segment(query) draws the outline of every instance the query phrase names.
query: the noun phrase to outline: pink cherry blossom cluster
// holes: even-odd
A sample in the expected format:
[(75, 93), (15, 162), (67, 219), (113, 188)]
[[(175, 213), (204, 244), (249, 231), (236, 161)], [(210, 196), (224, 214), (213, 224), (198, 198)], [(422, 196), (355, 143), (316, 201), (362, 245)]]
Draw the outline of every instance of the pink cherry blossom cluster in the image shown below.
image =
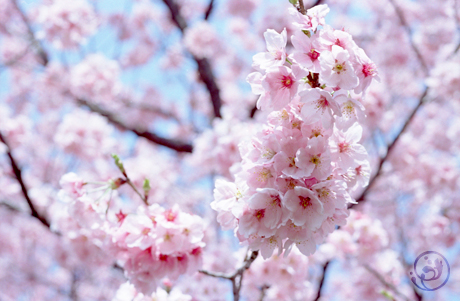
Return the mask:
[(261, 258), (256, 259), (251, 268), (245, 275), (244, 280), (244, 284), (242, 294), (247, 300), (257, 300), (254, 296), (258, 296), (261, 286), (266, 288), (264, 300), (270, 301), (309, 300), (313, 300), (313, 296), (310, 296), (313, 291), (310, 282), (307, 281), (311, 264), (308, 257), (305, 256), (297, 250), (295, 248), (286, 259), (284, 256), (273, 256), (269, 259), (265, 260)]
[(119, 81), (120, 69), (118, 62), (107, 58), (103, 54), (97, 53), (86, 56), (84, 60), (72, 68), (70, 80), (71, 82), (71, 91), (75, 96), (87, 99), (91, 99), (100, 103), (113, 103), (115, 97), (119, 95), (122, 89), (121, 82)]
[(327, 240), (336, 250), (343, 259), (348, 254), (352, 254), (362, 262), (369, 261), (379, 252), (388, 247), (389, 243), (389, 237), (380, 220), (372, 218), (362, 213), (352, 210), (351, 213), (347, 220), (347, 224), (339, 230), (336, 231), (329, 236)]
[(52, 42), (55, 47), (62, 49), (74, 48), (85, 42), (87, 38), (95, 32), (98, 26), (98, 20), (94, 11), (90, 4), (84, 0), (75, 0), (71, 1), (61, 0), (49, 0), (39, 7), (35, 20), (43, 26), (43, 31), (42, 35), (48, 40)]
[[(62, 189), (59, 194), (60, 198), (68, 203), (73, 218), (77, 219), (80, 227), (79, 231), (87, 233), (91, 236), (97, 236), (104, 245), (100, 248), (106, 250), (124, 269), (125, 275), (138, 291), (144, 294), (152, 294), (157, 288), (163, 278), (174, 280), (181, 275), (194, 273), (202, 266), (202, 248), (206, 245), (203, 241), (204, 233), (204, 223), (201, 217), (180, 211), (177, 204), (170, 209), (166, 209), (157, 204), (138, 207), (135, 212), (125, 213), (121, 210), (115, 214), (108, 214), (110, 201), (94, 200), (90, 195), (86, 187), (91, 183), (86, 182), (74, 173), (68, 173), (62, 177), (60, 182)], [(123, 179), (117, 179), (109, 182), (101, 188), (116, 189), (122, 184)]]
[(147, 208), (141, 207), (137, 210), (137, 214), (130, 214), (123, 219), (119, 228), (113, 232), (113, 240), (119, 251), (128, 257), (123, 262), (125, 274), (138, 290), (144, 293), (151, 294), (157, 287), (158, 283), (162, 278), (167, 277), (173, 281), (181, 275), (194, 273), (200, 268), (202, 261), (202, 249), (205, 244), (202, 240), (204, 235), (204, 223), (199, 216), (185, 213), (180, 211), (177, 205), (167, 211), (155, 203)]
[(233, 167), (235, 181), (217, 180), (212, 208), (218, 212), (218, 221), (224, 229), (233, 229), (241, 242), (247, 242), (252, 249), (260, 249), (264, 258), (270, 257), (275, 248), (288, 254), (295, 244), (304, 255), (312, 254), (327, 234), (333, 231), (336, 225), (343, 225), (348, 214), (347, 203), (353, 202), (350, 192), (366, 185), (369, 177), (369, 164), (365, 148), (360, 143), (363, 128), (359, 125), (364, 116), (364, 107), (353, 95), (363, 94), (377, 74), (374, 64), (353, 41), (351, 35), (341, 30), (335, 30), (325, 24), (324, 18), (329, 10), (326, 4), (311, 8), (305, 16), (295, 10), (291, 11), (293, 23), (297, 30), (290, 39), (294, 48), (292, 54), (287, 53), (287, 34), (285, 29), (281, 34), (273, 30), (267, 30), (265, 36), (268, 52), (255, 54), (253, 66), (260, 71), (249, 74), (248, 79), (254, 93), (260, 95), (257, 105), (260, 109), (269, 113), (266, 127), (257, 133), (249, 143), (240, 143), (241, 164)]

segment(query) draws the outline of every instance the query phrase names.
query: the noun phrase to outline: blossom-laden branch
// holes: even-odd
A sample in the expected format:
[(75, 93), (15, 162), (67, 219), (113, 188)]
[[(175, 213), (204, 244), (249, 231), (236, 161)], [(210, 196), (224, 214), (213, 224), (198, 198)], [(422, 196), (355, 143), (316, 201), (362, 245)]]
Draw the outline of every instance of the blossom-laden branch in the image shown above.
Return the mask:
[[(399, 139), (405, 131), (413, 119), (417, 112), (426, 101), (425, 99), (428, 93), (429, 89), (427, 86), (424, 91), (420, 97), (418, 102), (416, 106), (406, 120), (403, 126), (396, 136), (392, 142), (388, 145), (386, 155), (380, 159), (376, 174), (373, 176), (368, 185), (365, 189), (357, 199), (358, 204), (360, 204), (364, 202), (368, 193), (375, 182), (381, 174), (383, 164), (385, 163), (396, 144)], [(320, 281), (317, 291), (317, 296), (315, 300), (318, 300), (321, 295), (322, 286), (324, 285), (324, 279), (329, 263), (329, 261), (323, 265), (323, 275)], [(352, 204), (347, 208), (350, 209), (357, 205), (357, 204)], [(415, 292), (418, 297), (420, 296)]]
[(198, 271), (201, 273), (213, 277), (225, 279), (232, 281), (233, 297), (233, 301), (239, 301), (240, 296), (240, 292), (242, 285), (243, 276), (245, 271), (250, 268), (251, 264), (255, 261), (259, 253), (258, 249), (257, 251), (252, 251), (245, 259), (242, 266), (236, 270), (233, 274), (227, 275), (220, 273), (215, 273), (202, 270)]
[[(136, 134), (137, 136), (145, 138), (149, 141), (169, 148), (179, 152), (192, 152), (193, 148), (191, 144), (185, 143), (177, 140), (164, 138), (159, 136), (154, 133), (138, 128), (133, 128), (127, 125), (119, 118), (114, 114), (103, 109), (96, 105), (89, 102), (89, 101), (77, 98), (76, 102), (87, 107), (93, 112), (97, 113), (105, 117), (113, 124), (125, 131), (130, 131)], [(20, 15), (27, 28), (29, 37), (32, 43), (37, 49), (37, 54), (41, 59), (40, 64), (45, 67), (48, 65), (49, 61), (47, 53), (36, 37), (33, 31), (28, 18), (20, 8), (17, 2), (13, 0), (13, 3)]]
[[(222, 105), (222, 101), (220, 95), (220, 89), (217, 84), (210, 62), (207, 58), (199, 58), (194, 55), (192, 55), (198, 67), (198, 72), (202, 81), (205, 85), (209, 93), (213, 107), (215, 117), (221, 118), (220, 110)], [(174, 0), (163, 0), (163, 1), (169, 9), (173, 21), (183, 34), (188, 26), (186, 21), (184, 17), (180, 14), (180, 8)], [(212, 7), (212, 0), (210, 5)]]
[(22, 175), (22, 171), (13, 155), (12, 150), (10, 146), (0, 131), (0, 141), (5, 145), (7, 149), (6, 153), (10, 161), (10, 164), (14, 175), (17, 181), (20, 185), (22, 193), (27, 202), (28, 205), (31, 211), (31, 215), (39, 220), (42, 224), (48, 228), (50, 228), (50, 224), (45, 217), (41, 216), (36, 209), (29, 195), (28, 190), (23, 179)]
[(171, 139), (167, 139), (159, 136), (153, 133), (140, 128), (134, 128), (130, 127), (124, 123), (121, 119), (114, 114), (98, 106), (83, 99), (80, 98), (76, 100), (80, 104), (87, 107), (93, 112), (97, 113), (102, 116), (107, 117), (108, 121), (122, 130), (126, 131), (130, 131), (136, 134), (137, 136), (142, 137), (152, 142), (169, 148), (174, 150), (178, 152), (186, 152), (190, 153), (193, 151), (193, 147), (191, 144), (182, 142), (182, 141)]

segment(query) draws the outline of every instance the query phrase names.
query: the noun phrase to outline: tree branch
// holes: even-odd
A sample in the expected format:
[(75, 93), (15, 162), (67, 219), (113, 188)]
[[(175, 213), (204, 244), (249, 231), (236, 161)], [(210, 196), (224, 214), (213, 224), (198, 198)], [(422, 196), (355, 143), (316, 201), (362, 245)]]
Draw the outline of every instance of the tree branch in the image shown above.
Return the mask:
[(40, 215), (36, 209), (32, 201), (29, 196), (27, 188), (22, 177), (22, 172), (17, 163), (17, 162), (12, 153), (12, 150), (0, 131), (0, 140), (7, 148), (7, 155), (9, 158), (12, 169), (15, 177), (18, 183), (20, 184), (22, 193), (27, 202), (28, 205), (31, 211), (31, 215), (36, 218), (44, 225), (48, 228), (50, 228), (50, 225), (46, 218)]
[(318, 287), (316, 296), (314, 300), (314, 301), (318, 301), (320, 299), (321, 295), (322, 288), (324, 284), (326, 274), (328, 266), (329, 266), (330, 262), (331, 261), (327, 261), (323, 266), (323, 271)]
[[(221, 118), (220, 110), (222, 105), (222, 101), (220, 95), (220, 90), (218, 86), (210, 64), (208, 59), (204, 58), (199, 58), (193, 55), (192, 56), (198, 66), (198, 70), (201, 79), (205, 85), (209, 93), (213, 107), (215, 117)], [(172, 0), (162, 0), (170, 10), (171, 18), (173, 21), (183, 34), (188, 25), (186, 21), (180, 13), (180, 7)]]
[(304, 15), (306, 14), (306, 11), (305, 6), (303, 2), (303, 0), (298, 0), (299, 8), (298, 8), (300, 13)]
[(21, 18), (25, 24), (26, 25), (29, 38), (32, 42), (32, 44), (36, 46), (37, 53), (41, 60), (41, 64), (45, 66), (46, 65), (48, 64), (49, 60), (48, 56), (41, 43), (39, 40), (37, 40), (31, 27), (30, 22), (25, 14), (20, 8), (16, 0), (12, 0), (11, 2), (18, 12)]
[(388, 282), (384, 279), (382, 275), (379, 274), (376, 270), (372, 269), (369, 265), (365, 264), (364, 263), (363, 267), (372, 274), (383, 284), (388, 288), (392, 290), (396, 295), (400, 296), (403, 300), (408, 301), (410, 301), (410, 299), (406, 296), (401, 293), (394, 285)]
[(220, 273), (216, 273), (210, 272), (203, 270), (199, 270), (200, 273), (213, 277), (225, 279), (232, 281), (233, 297), (233, 301), (239, 301), (243, 277), (245, 271), (250, 268), (251, 264), (255, 261), (259, 253), (258, 249), (257, 251), (252, 251), (250, 255), (246, 257), (244, 261), (242, 266), (236, 270), (233, 274), (227, 275)]
[(214, 7), (214, 0), (210, 0), (209, 4), (206, 11), (204, 19), (207, 20), (208, 20), (210, 16), (213, 11)]
[(265, 297), (266, 293), (266, 290), (270, 288), (271, 287), (267, 285), (263, 285), (260, 289), (261, 293), (260, 294), (259, 301), (263, 301)]
[(155, 143), (169, 148), (179, 152), (187, 152), (191, 153), (193, 149), (193, 145), (180, 141), (171, 139), (167, 139), (159, 136), (155, 134), (144, 130), (139, 128), (131, 128), (127, 125), (119, 118), (114, 114), (104, 109), (81, 98), (77, 98), (77, 102), (81, 105), (88, 107), (91, 111), (99, 114), (107, 118), (109, 122), (120, 128), (122, 130), (127, 131), (131, 131), (137, 135), (137, 136), (145, 138), (150, 141)]
[[(163, 138), (153, 133), (137, 128), (130, 128), (114, 114), (103, 109), (85, 100), (77, 98), (76, 100), (78, 103), (87, 107), (92, 111), (106, 117), (111, 123), (126, 131), (134, 132), (137, 136), (145, 138), (152, 142), (180, 152), (192, 152), (193, 148), (192, 145), (180, 141)], [(38, 54), (42, 59), (40, 63), (43, 66), (47, 66), (49, 60), (46, 52), (41, 44), (36, 38), (29, 21), (25, 15), (20, 9), (16, 1), (12, 0), (13, 3), (20, 14), (22, 19), (26, 26), (31, 40), (38, 50)]]
[[(368, 185), (357, 200), (358, 203), (365, 201), (366, 196), (380, 174), (381, 174), (383, 165), (387, 160), (399, 139), (405, 131), (422, 105), (425, 103), (425, 97), (427, 96), (429, 89), (428, 87), (425, 87), (425, 90), (419, 98), (419, 100), (416, 106), (406, 120), (403, 126), (394, 139), (387, 147), (387, 151), (384, 157), (380, 159), (376, 174), (373, 176)], [(352, 204), (347, 208), (349, 209), (353, 208), (356, 204)]]
[(412, 31), (408, 24), (402, 11), (395, 3), (394, 0), (388, 0), (394, 8), (397, 15), (401, 24), (404, 28), (408, 35), (409, 41), (409, 42), (419, 61), (426, 76), (427, 74), (428, 76), (429, 70), (425, 61), (420, 51), (416, 45), (412, 38)]
[(317, 0), (307, 8), (305, 9), (307, 10), (321, 4), (323, 1), (321, 0)]

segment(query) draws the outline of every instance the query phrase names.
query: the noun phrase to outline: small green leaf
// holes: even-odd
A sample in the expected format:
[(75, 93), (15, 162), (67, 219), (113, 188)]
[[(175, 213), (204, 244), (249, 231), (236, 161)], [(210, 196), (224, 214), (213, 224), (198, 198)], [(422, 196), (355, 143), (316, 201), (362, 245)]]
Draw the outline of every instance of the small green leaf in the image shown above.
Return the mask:
[(145, 195), (149, 195), (148, 194), (150, 190), (151, 189), (149, 180), (147, 179), (145, 179), (143, 184), (143, 188)]
[(302, 30), (302, 32), (306, 35), (311, 38), (311, 32), (308, 30)]
[(292, 5), (296, 6), (298, 2), (298, 0), (289, 0), (289, 1)]
[(116, 154), (112, 154), (112, 156), (114, 160), (116, 165), (122, 173), (122, 174), (126, 176), (125, 170), (123, 164), (123, 163), (120, 158)]
[(388, 291), (382, 290), (380, 293), (389, 300), (393, 301), (395, 300), (394, 298)]

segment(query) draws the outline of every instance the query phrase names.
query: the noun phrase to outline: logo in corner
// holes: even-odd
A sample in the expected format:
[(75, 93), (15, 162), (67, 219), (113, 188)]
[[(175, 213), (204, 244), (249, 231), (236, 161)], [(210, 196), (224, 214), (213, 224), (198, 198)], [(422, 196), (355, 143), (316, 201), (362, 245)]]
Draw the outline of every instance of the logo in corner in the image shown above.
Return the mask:
[[(414, 270), (413, 272), (410, 272), (412, 282), (415, 286), (421, 290), (428, 291), (434, 291), (444, 286), (447, 282), (449, 278), (450, 274), (450, 266), (448, 262), (445, 257), (441, 254), (437, 252), (433, 251), (427, 251), (420, 254), (416, 259), (413, 266)], [(418, 281), (420, 284), (419, 286)]]

